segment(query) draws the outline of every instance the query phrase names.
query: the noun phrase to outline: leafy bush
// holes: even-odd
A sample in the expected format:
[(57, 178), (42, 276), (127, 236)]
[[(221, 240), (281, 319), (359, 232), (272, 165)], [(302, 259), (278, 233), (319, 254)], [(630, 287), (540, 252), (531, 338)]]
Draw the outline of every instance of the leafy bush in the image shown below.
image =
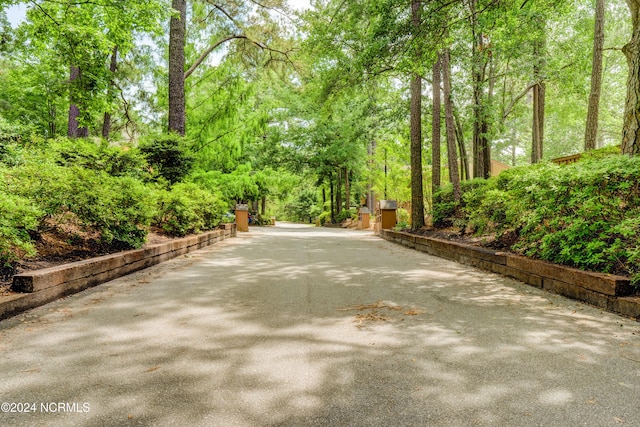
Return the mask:
[(405, 221), (399, 221), (394, 228), (394, 230), (398, 231), (402, 231), (408, 229), (409, 227), (409, 223)]
[(76, 215), (83, 230), (96, 230), (100, 232), (102, 241), (116, 248), (138, 248), (144, 243), (151, 220), (154, 216), (156, 203), (149, 190), (142, 182), (131, 177), (113, 177), (105, 173), (76, 166), (72, 167), (62, 167), (47, 159), (36, 157), (24, 165), (13, 169), (7, 174), (6, 189), (8, 193), (27, 198), (44, 213), (43, 217), (53, 217), (63, 212), (70, 212)]
[(324, 211), (319, 215), (317, 220), (319, 225), (323, 225), (328, 222), (330, 223), (331, 221), (331, 212), (329, 211)]
[(29, 233), (37, 228), (41, 218), (44, 214), (26, 198), (5, 193), (0, 189), (0, 263), (5, 265), (22, 257), (35, 255), (35, 250), (32, 242)]
[(0, 161), (7, 166), (14, 166), (22, 163), (25, 155), (25, 145), (27, 145), (27, 137), (32, 131), (30, 128), (21, 124), (11, 123), (0, 117)]
[[(518, 239), (511, 249), (522, 254), (579, 268), (604, 272), (629, 274), (635, 284), (640, 285), (640, 159), (606, 152), (567, 166), (544, 164), (508, 170), (480, 185), (466, 185), (460, 207), (460, 222), (479, 233), (495, 233), (498, 237), (507, 232)], [(434, 213), (440, 226), (450, 220), (455, 207), (450, 189), (445, 189), (436, 195), (436, 205), (441, 204)]]
[(343, 210), (339, 213), (337, 215), (336, 220), (337, 222), (341, 222), (347, 219), (357, 220), (358, 216), (357, 210), (355, 209), (346, 209), (348, 210)]
[[(522, 215), (519, 223), (521, 240), (515, 247), (519, 252), (551, 261), (578, 267), (605, 272), (625, 272), (632, 274), (634, 282), (640, 282), (640, 275), (632, 262), (637, 259), (637, 249), (640, 245), (640, 229), (638, 219), (640, 211), (640, 159), (623, 156), (616, 156), (602, 159), (586, 160), (550, 173), (546, 171), (540, 174), (539, 187), (528, 196), (529, 206), (522, 205)], [(514, 190), (516, 199), (524, 200), (525, 196), (522, 192)]]
[(27, 137), (32, 131), (29, 127), (22, 124), (8, 121), (2, 117), (0, 117), (0, 152), (3, 146), (8, 143), (17, 142)]
[(462, 199), (459, 204), (454, 201), (453, 187), (450, 185), (445, 186), (433, 194), (433, 223), (435, 227), (442, 228), (449, 227), (453, 225), (464, 206), (469, 196), (465, 197), (466, 194), (476, 191), (481, 191), (487, 184), (488, 180), (478, 179), (461, 182)]
[(154, 223), (171, 235), (182, 236), (191, 233), (195, 233), (214, 228), (220, 223), (226, 210), (226, 206), (218, 195), (204, 189), (193, 183), (181, 183), (174, 185), (169, 191), (162, 191), (159, 200), (159, 212)]
[(190, 147), (185, 138), (175, 134), (168, 135), (163, 135), (155, 136), (146, 140), (141, 143), (139, 148), (142, 154), (152, 168), (156, 177), (167, 182), (170, 186), (184, 179), (191, 171), (193, 167), (195, 159)]
[[(396, 212), (397, 218), (397, 222), (400, 223), (404, 223), (408, 225), (410, 221), (410, 214), (406, 209), (402, 208), (398, 208)], [(403, 227), (407, 229), (407, 226)]]
[(150, 195), (149, 189), (142, 182), (130, 177), (112, 177), (104, 173), (78, 168), (73, 168), (72, 182), (73, 194), (68, 194), (65, 199), (69, 210), (77, 215), (83, 223), (100, 231), (102, 241), (118, 248), (137, 248), (143, 245), (156, 208), (156, 199)]
[(51, 148), (56, 158), (56, 163), (62, 166), (80, 166), (89, 169), (105, 172), (113, 176), (130, 176), (142, 179), (149, 175), (147, 163), (139, 149), (123, 146), (114, 146), (103, 140), (97, 143), (87, 139), (75, 139), (61, 138), (56, 140), (51, 144)]

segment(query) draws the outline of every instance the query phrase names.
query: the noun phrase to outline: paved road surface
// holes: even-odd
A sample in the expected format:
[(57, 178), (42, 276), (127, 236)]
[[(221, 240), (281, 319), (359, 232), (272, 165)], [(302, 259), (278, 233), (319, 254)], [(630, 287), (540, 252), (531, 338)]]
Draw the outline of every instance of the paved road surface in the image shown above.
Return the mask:
[(0, 402), (15, 403), (2, 410), (36, 410), (32, 413), (0, 413), (1, 426), (166, 426), (640, 426), (640, 324), (504, 278), (396, 246), (364, 232), (320, 229), (284, 224), (276, 228), (255, 229), (237, 238), (34, 310), (0, 324)]

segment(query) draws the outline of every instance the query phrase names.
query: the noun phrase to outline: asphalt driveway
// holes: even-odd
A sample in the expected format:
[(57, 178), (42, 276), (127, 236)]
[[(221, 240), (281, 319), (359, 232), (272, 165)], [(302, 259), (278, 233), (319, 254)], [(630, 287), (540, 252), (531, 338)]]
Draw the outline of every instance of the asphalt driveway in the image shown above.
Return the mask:
[(640, 324), (517, 282), (398, 246), (363, 232), (280, 224), (274, 228), (252, 228), (249, 233), (0, 322), (0, 426), (167, 426), (640, 426)]

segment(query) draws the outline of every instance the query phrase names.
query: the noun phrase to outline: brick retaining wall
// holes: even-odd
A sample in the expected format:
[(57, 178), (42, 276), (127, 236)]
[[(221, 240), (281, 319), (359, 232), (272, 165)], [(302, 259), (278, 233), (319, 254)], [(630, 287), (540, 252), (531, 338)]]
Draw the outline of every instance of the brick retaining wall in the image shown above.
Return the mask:
[(389, 230), (382, 230), (379, 235), (385, 239), (419, 251), (472, 266), (516, 279), (530, 285), (591, 304), (600, 308), (640, 320), (640, 298), (627, 277), (585, 271), (542, 261), (456, 242)]

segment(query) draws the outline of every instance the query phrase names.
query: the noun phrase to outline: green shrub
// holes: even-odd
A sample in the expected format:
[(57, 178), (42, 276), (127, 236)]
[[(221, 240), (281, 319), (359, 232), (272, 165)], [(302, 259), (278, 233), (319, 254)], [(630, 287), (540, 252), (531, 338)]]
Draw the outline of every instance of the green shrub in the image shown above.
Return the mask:
[(24, 197), (30, 200), (47, 215), (52, 216), (64, 206), (67, 198), (74, 190), (72, 186), (73, 174), (70, 170), (56, 164), (44, 154), (30, 156), (28, 160), (22, 165), (4, 171), (4, 183), (7, 193)]
[[(408, 225), (410, 221), (410, 214), (406, 209), (402, 208), (398, 208), (396, 211), (397, 221), (399, 223), (404, 223)], [(407, 229), (407, 226), (403, 227)]]
[(617, 155), (598, 159), (588, 159), (555, 171), (560, 173), (541, 175), (535, 204), (529, 206), (529, 214), (522, 223), (521, 239), (515, 248), (522, 253), (551, 261), (582, 268), (606, 272), (626, 272), (632, 275), (633, 282), (640, 282), (640, 276), (632, 261), (637, 259), (637, 249), (640, 245), (638, 218), (640, 211), (640, 159)]
[(405, 221), (399, 221), (394, 228), (394, 230), (398, 231), (402, 231), (408, 229), (409, 227), (409, 223)]
[(454, 206), (451, 188), (444, 189), (435, 196), (434, 223), (441, 225), (453, 222), (452, 217), (456, 207), (461, 214), (460, 221), (479, 233), (494, 233), (498, 236), (507, 232), (518, 239), (511, 249), (522, 254), (583, 269), (605, 272), (629, 274), (635, 284), (640, 285), (640, 170), (640, 159), (605, 152), (599, 155), (589, 156), (573, 165), (561, 166), (549, 163), (508, 170), (480, 185), (465, 185), (461, 205)]
[(156, 177), (167, 182), (170, 186), (184, 179), (191, 171), (195, 162), (195, 158), (188, 143), (185, 138), (175, 134), (161, 135), (152, 137), (142, 142), (139, 147), (140, 151), (151, 167)]
[(159, 200), (159, 212), (154, 223), (171, 235), (181, 236), (191, 233), (195, 233), (214, 228), (220, 223), (227, 208), (218, 195), (204, 189), (193, 183), (181, 183), (174, 185), (169, 191), (162, 191)]
[(319, 225), (323, 225), (328, 222), (330, 223), (331, 221), (331, 212), (329, 211), (323, 211), (318, 217), (318, 223)]
[(456, 225), (460, 226), (465, 229), (465, 220), (461, 221), (459, 215), (464, 213), (465, 201), (465, 194), (477, 191), (483, 191), (488, 182), (487, 180), (479, 179), (474, 180), (461, 182), (462, 199), (459, 203), (455, 203), (452, 185), (447, 185), (443, 187), (433, 195), (433, 209), (432, 213), (434, 226), (438, 228), (444, 228)]
[(102, 172), (83, 168), (78, 166), (70, 167), (62, 167), (48, 159), (36, 157), (24, 165), (7, 171), (5, 188), (7, 192), (28, 199), (44, 213), (42, 220), (47, 216), (53, 218), (64, 212), (71, 212), (76, 216), (83, 230), (99, 230), (103, 242), (116, 248), (138, 248), (144, 243), (151, 220), (155, 215), (156, 202), (149, 187), (132, 177), (114, 177)]
[(66, 203), (69, 210), (77, 215), (86, 226), (98, 229), (101, 233), (101, 240), (110, 245), (117, 248), (138, 248), (144, 244), (148, 230), (156, 211), (156, 200), (150, 193), (149, 188), (140, 181), (130, 177), (112, 177), (104, 173), (78, 168), (73, 168), (72, 185), (74, 192), (66, 196)]
[(8, 121), (2, 117), (0, 117), (0, 153), (2, 152), (2, 148), (5, 144), (19, 142), (24, 139), (26, 139), (32, 132), (34, 130), (27, 126), (20, 123), (12, 122)]
[(35, 255), (35, 250), (29, 232), (36, 230), (39, 223), (44, 213), (34, 205), (26, 198), (6, 193), (0, 190), (0, 263), (5, 265), (24, 256), (31, 256)]
[(130, 176), (142, 179), (149, 176), (147, 163), (140, 150), (126, 146), (114, 146), (103, 140), (98, 143), (87, 139), (76, 139), (60, 138), (51, 143), (50, 149), (54, 152), (57, 164), (68, 167), (76, 166), (99, 171), (103, 171), (113, 176)]
[(337, 222), (341, 222), (347, 219), (357, 220), (358, 216), (357, 210), (355, 209), (346, 209), (348, 210), (343, 210), (339, 213), (337, 214), (336, 219)]

